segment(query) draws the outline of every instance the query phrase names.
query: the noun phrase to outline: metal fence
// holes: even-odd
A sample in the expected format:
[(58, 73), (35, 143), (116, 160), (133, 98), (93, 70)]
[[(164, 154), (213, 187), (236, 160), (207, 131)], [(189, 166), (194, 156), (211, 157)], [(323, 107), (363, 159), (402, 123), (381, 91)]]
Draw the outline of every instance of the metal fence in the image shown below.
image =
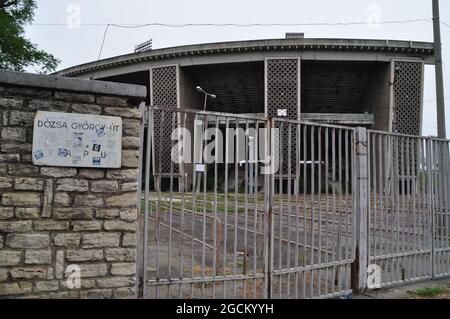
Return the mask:
[(142, 152), (145, 156), (142, 166), (143, 179), (142, 210), (141, 270), (143, 295), (147, 298), (315, 298), (342, 297), (366, 288), (371, 269), (380, 266), (382, 286), (412, 280), (448, 275), (450, 270), (448, 220), (448, 141), (384, 133), (363, 129), (243, 115), (150, 107), (146, 111), (148, 122)]
[(352, 128), (304, 123), (278, 119), (273, 119), (272, 126), (279, 129), (279, 133), (275, 140), (275, 149), (279, 151), (279, 169), (270, 176), (271, 188), (269, 208), (271, 228), (271, 243), (269, 272), (271, 282), (272, 298), (302, 298), (327, 297), (343, 295), (351, 291), (350, 282), (351, 277), (350, 268), (355, 259), (354, 248), (354, 203), (352, 198), (354, 155), (354, 132)]
[(379, 266), (381, 271), (381, 286), (385, 286), (448, 275), (450, 271), (450, 251), (448, 195), (449, 191), (448, 141), (435, 139), (373, 131), (369, 131), (368, 137), (369, 182), (371, 191), (369, 197), (369, 262)]

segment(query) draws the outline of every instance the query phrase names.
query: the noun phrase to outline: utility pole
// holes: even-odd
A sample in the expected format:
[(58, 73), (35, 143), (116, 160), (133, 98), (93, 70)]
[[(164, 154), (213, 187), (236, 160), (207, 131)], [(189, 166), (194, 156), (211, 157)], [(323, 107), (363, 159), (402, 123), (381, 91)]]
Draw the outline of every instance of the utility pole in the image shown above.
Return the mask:
[(432, 0), (433, 6), (433, 20), (434, 40), (435, 62), (436, 89), (437, 107), (437, 121), (438, 137), (444, 139), (446, 138), (445, 107), (444, 86), (443, 81), (443, 70), (442, 53), (441, 40), (440, 23), (439, 4), (439, 0)]
[[(443, 72), (442, 50), (441, 43), (440, 21), (439, 0), (433, 0), (433, 25), (434, 33), (435, 65), (436, 87), (437, 109), (437, 120), (438, 138), (446, 139), (445, 97), (444, 93)], [(439, 177), (441, 180), (441, 185), (445, 185), (445, 181), (446, 169), (449, 164), (449, 154), (448, 143), (441, 143), (439, 158)], [(441, 194), (444, 192), (440, 192), (440, 197), (442, 197), (444, 207), (448, 208), (449, 205), (447, 196)], [(434, 267), (433, 265), (432, 274), (434, 278)], [(447, 227), (445, 220), (443, 227)]]

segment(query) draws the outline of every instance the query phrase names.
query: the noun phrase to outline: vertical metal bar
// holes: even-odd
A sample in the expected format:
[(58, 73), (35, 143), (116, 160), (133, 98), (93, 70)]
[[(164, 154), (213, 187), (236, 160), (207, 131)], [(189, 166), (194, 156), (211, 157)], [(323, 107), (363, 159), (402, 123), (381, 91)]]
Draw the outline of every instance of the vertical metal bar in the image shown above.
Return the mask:
[[(194, 161), (192, 169), (193, 182), (192, 187), (192, 200), (191, 223), (191, 278), (195, 276), (195, 270), (194, 272), (195, 262), (195, 241), (194, 243), (195, 235), (195, 224), (196, 202), (197, 182), (198, 173), (197, 175), (196, 160), (199, 154), (194, 154)], [(198, 115), (196, 114), (194, 118), (194, 145), (195, 147), (195, 143), (198, 143), (196, 133), (198, 134)], [(190, 298), (194, 298), (194, 292), (193, 288), (195, 288), (191, 282), (190, 287)], [(200, 131), (200, 138), (202, 138), (202, 134)], [(202, 142), (200, 139), (200, 145)], [(200, 160), (203, 157), (199, 157)], [(196, 151), (194, 147), (194, 152)], [(200, 149), (201, 151), (201, 144)]]
[[(181, 190), (181, 214), (180, 219), (181, 217), (180, 224), (180, 246), (179, 250), (180, 260), (180, 278), (184, 278), (184, 245), (185, 223), (185, 195), (187, 188), (186, 176), (182, 176), (183, 182), (183, 186)], [(184, 173), (185, 170), (184, 153), (181, 157), (181, 161), (180, 166), (181, 170), (180, 171)], [(186, 130), (186, 125), (187, 113), (183, 113), (182, 128), (184, 130)], [(179, 299), (183, 299), (183, 286), (181, 283), (179, 286)], [(189, 143), (192, 141), (186, 141), (187, 136), (183, 136), (183, 143)], [(183, 145), (183, 152), (186, 152)], [(188, 154), (189, 157), (192, 154)]]
[(434, 141), (433, 153), (435, 157), (435, 168), (433, 171), (437, 186), (434, 195), (436, 203), (435, 216), (436, 216), (435, 229), (434, 233), (435, 235), (435, 241), (434, 266), (435, 268), (434, 273), (436, 277), (440, 272), (439, 253), (436, 249), (442, 248), (443, 240), (442, 227), (443, 223), (442, 212), (442, 164), (441, 147), (440, 149), (441, 141)]
[[(303, 204), (303, 235), (304, 233), (303, 240), (303, 260), (304, 258), (303, 266), (307, 266), (307, 207), (307, 184), (308, 186), (307, 170), (307, 126), (303, 124), (303, 165), (304, 163), (303, 172), (304, 193)], [(303, 286), (302, 293), (303, 298), (306, 298), (306, 282), (307, 278), (306, 277), (307, 271), (303, 269)]]
[(273, 150), (273, 122), (272, 118), (268, 118), (266, 121), (266, 157), (269, 163), (269, 167), (265, 172), (264, 178), (265, 182), (264, 204), (265, 202), (264, 216), (265, 220), (264, 225), (264, 264), (265, 268), (264, 275), (264, 298), (272, 299), (272, 280), (273, 258), (273, 225), (272, 220), (273, 198), (274, 171), (275, 167), (274, 166), (275, 163), (274, 158), (279, 154), (275, 154), (276, 150)]
[[(411, 187), (413, 204), (412, 219), (413, 239), (412, 246), (414, 250), (420, 250), (418, 246), (417, 240), (418, 238), (417, 234), (416, 221), (417, 196), (417, 177), (418, 161), (417, 156), (419, 140), (418, 138), (413, 138), (415, 139), (411, 139), (413, 145), (410, 149), (411, 154), (410, 154), (412, 162), (411, 165)], [(418, 277), (418, 265), (420, 261), (420, 255), (416, 255), (414, 262), (413, 272), (412, 276), (415, 278)]]
[(217, 274), (217, 264), (219, 260), (216, 259), (220, 256), (219, 247), (220, 243), (218, 242), (217, 233), (217, 226), (218, 228), (217, 219), (218, 221), (217, 212), (217, 203), (218, 173), (219, 151), (219, 137), (218, 139), (219, 133), (219, 119), (217, 115), (215, 118), (215, 147), (214, 152), (215, 150), (214, 169), (214, 179), (213, 212), (214, 216), (213, 225), (213, 275), (214, 280), (212, 284), (213, 285), (212, 290), (212, 298), (215, 299), (216, 297), (216, 283), (215, 279)]
[[(203, 210), (202, 223), (202, 249), (201, 272), (201, 277), (204, 281), (205, 276), (206, 256), (206, 217), (207, 193), (207, 163), (206, 158), (204, 162), (203, 183), (203, 207), (202, 212)], [(206, 145), (206, 134), (208, 130), (209, 126), (209, 120), (207, 114), (203, 118), (203, 127), (204, 129), (202, 133), (202, 139)], [(205, 283), (206, 282), (202, 281), (201, 286), (202, 286), (202, 298), (205, 298)], [(202, 141), (202, 145), (201, 150), (205, 149)]]
[[(279, 142), (280, 152), (280, 163), (279, 180), (278, 199), (279, 197), (278, 207), (279, 223), (278, 246), (278, 269), (283, 269), (282, 263), (283, 251), (283, 243), (282, 245), (283, 239), (283, 178), (285, 173), (284, 170), (284, 150), (283, 146), (284, 138), (283, 139), (285, 127), (284, 122), (279, 122), (280, 128)], [(277, 276), (278, 278), (278, 286), (279, 298), (282, 299), (282, 276), (281, 274)]]
[[(400, 225), (401, 203), (400, 188), (401, 176), (400, 178), (401, 170), (401, 141), (399, 137), (394, 137), (394, 149), (396, 153), (395, 164), (395, 182), (394, 186), (396, 199), (395, 203), (396, 209), (395, 213), (396, 217), (396, 229), (395, 236), (396, 250), (394, 249), (392, 250), (398, 253), (401, 251), (400, 236)], [(392, 281), (398, 281), (399, 263), (399, 258), (395, 258), (392, 263), (394, 265), (396, 261), (397, 267), (397, 275), (392, 271)]]
[[(344, 210), (345, 218), (345, 239), (344, 237), (345, 243), (345, 255), (344, 260), (350, 260), (349, 251), (349, 236), (350, 232), (349, 225), (348, 199), (349, 191), (348, 187), (349, 179), (349, 167), (348, 163), (349, 159), (348, 155), (349, 155), (348, 143), (349, 135), (349, 131), (345, 129), (345, 154), (344, 158), (345, 166), (345, 187), (344, 191), (345, 197), (345, 212)], [(347, 292), (349, 289), (349, 280), (348, 276), (349, 268), (348, 270), (348, 263), (346, 267), (345, 286), (344, 288)], [(370, 195), (370, 182), (368, 182), (369, 192)], [(368, 155), (367, 159), (370, 159), (369, 153)], [(370, 178), (370, 172), (369, 172), (368, 178)], [(369, 151), (369, 146), (368, 149)]]
[[(425, 179), (426, 175), (426, 168), (425, 157), (424, 139), (420, 138), (418, 141), (418, 179), (419, 191), (418, 200), (419, 198), (417, 218), (419, 236), (418, 237), (419, 250), (424, 251), (422, 250), (427, 249), (424, 244), (425, 242), (425, 230), (426, 224), (424, 216), (426, 216), (425, 211), (426, 213), (426, 183)], [(424, 268), (427, 259), (427, 255), (421, 254), (419, 272), (421, 276), (425, 276), (426, 272)]]
[(135, 288), (139, 298), (143, 297), (146, 286), (147, 286), (143, 279), (144, 267), (143, 269), (144, 262), (143, 258), (144, 252), (147, 247), (143, 240), (143, 226), (144, 221), (142, 217), (142, 185), (143, 187), (142, 177), (144, 173), (146, 159), (144, 156), (144, 150), (145, 128), (147, 124), (148, 118), (148, 112), (146, 106), (144, 102), (142, 102), (139, 107), (139, 110), (141, 114), (141, 119), (139, 137), (139, 156), (138, 181), (136, 201), (137, 209), (137, 216), (138, 228), (136, 234), (137, 239), (138, 237), (138, 242), (136, 261), (136, 273), (138, 277), (136, 281)]
[[(443, 249), (447, 248), (449, 240), (448, 234), (447, 213), (446, 213), (448, 205), (447, 194), (448, 196), (447, 181), (448, 175), (447, 164), (448, 166), (447, 159), (445, 152), (446, 148), (446, 142), (442, 141), (440, 143), (440, 148), (441, 152), (440, 157), (442, 159), (442, 163), (440, 166), (440, 173), (442, 180), (442, 187), (440, 192), (442, 199), (441, 216), (442, 214), (442, 226), (441, 224), (442, 232), (442, 244), (441, 248)], [(445, 258), (447, 254), (444, 250), (439, 253), (440, 261), (440, 270), (439, 275), (443, 275), (448, 272), (446, 259)]]
[[(332, 215), (333, 213), (332, 220), (332, 242), (336, 241), (336, 228), (335, 230), (336, 224), (336, 140), (335, 142), (336, 136), (336, 129), (332, 127), (332, 180), (333, 184), (332, 193)], [(332, 279), (332, 293), (335, 293), (336, 285), (336, 266), (333, 266)], [(333, 248), (332, 261), (336, 263), (337, 253), (337, 249), (339, 249), (335, 245)]]
[[(388, 206), (385, 210), (384, 207), (383, 196), (384, 192), (387, 192), (387, 189), (383, 189), (383, 174), (386, 170), (386, 168), (383, 172), (383, 158), (385, 158), (385, 154), (389, 151), (389, 146), (386, 139), (385, 139), (383, 144), (383, 135), (377, 133), (378, 141), (378, 172), (377, 179), (378, 183), (379, 199), (380, 221), (379, 230), (380, 228), (380, 237), (382, 236), (382, 231), (384, 228), (384, 244), (383, 246), (381, 238), (380, 238), (381, 246), (380, 251), (380, 255), (387, 255), (389, 252), (389, 237), (392, 233), (389, 228), (390, 223), (388, 221), (389, 215), (389, 211)], [(389, 259), (387, 257), (385, 261), (386, 273), (388, 272)], [(382, 221), (384, 218), (384, 226), (383, 228)], [(385, 175), (384, 178), (388, 178)], [(375, 202), (377, 199), (375, 196)]]
[[(243, 274), (247, 276), (247, 272), (248, 238), (248, 190), (249, 186), (248, 177), (249, 167), (248, 169), (249, 153), (249, 138), (248, 134), (249, 130), (249, 126), (248, 119), (246, 119), (245, 126), (246, 129), (244, 137), (245, 141), (245, 149), (244, 178), (244, 217), (244, 236), (243, 259)], [(247, 295), (247, 280), (248, 279), (244, 278), (243, 285), (243, 298), (246, 299)]]
[(150, 181), (150, 160), (151, 156), (150, 151), (152, 148), (152, 140), (153, 136), (152, 133), (154, 125), (153, 120), (153, 109), (149, 107), (148, 112), (148, 116), (149, 116), (147, 128), (146, 154), (145, 165), (145, 177), (144, 208), (144, 226), (143, 263), (143, 298), (146, 299), (148, 298), (148, 289), (147, 285), (148, 279), (148, 235), (149, 229), (148, 225), (149, 211), (149, 205), (150, 197), (149, 199), (150, 187), (149, 183)]
[[(318, 187), (318, 257), (317, 264), (320, 265), (322, 264), (322, 188), (322, 146), (322, 127), (319, 127), (318, 130)], [(322, 273), (322, 268), (318, 268), (318, 288), (317, 295), (320, 296), (321, 294), (321, 289), (322, 281), (321, 277)]]
[[(326, 208), (326, 225), (325, 229), (326, 233), (325, 238), (325, 264), (328, 264), (329, 260), (329, 253), (330, 249), (329, 244), (330, 243), (329, 236), (329, 225), (330, 221), (329, 214), (329, 129), (327, 126), (325, 129), (325, 186)], [(327, 295), (328, 291), (329, 266), (325, 270), (325, 290), (324, 294)]]
[[(401, 172), (399, 176), (401, 181), (401, 212), (399, 217), (400, 219), (400, 234), (399, 232), (400, 240), (400, 251), (404, 251), (407, 249), (406, 246), (405, 221), (406, 203), (406, 192), (405, 169), (405, 159), (406, 147), (405, 138), (401, 137), (400, 140), (401, 144), (400, 151), (401, 156), (400, 167)], [(403, 280), (404, 269), (403, 266), (403, 257), (397, 257), (398, 263), (397, 273), (398, 275), (398, 280)]]
[[(404, 146), (404, 170), (403, 174), (404, 178), (404, 187), (403, 191), (404, 197), (404, 204), (405, 208), (403, 212), (403, 231), (404, 251), (410, 251), (409, 242), (408, 216), (410, 207), (409, 206), (409, 188), (408, 184), (409, 172), (408, 168), (409, 164), (408, 159), (409, 161), (409, 155), (408, 138), (404, 136), (403, 140)], [(411, 260), (411, 256), (406, 256), (401, 258), (402, 262), (402, 279), (408, 279), (409, 268), (409, 264)]]
[[(272, 299), (273, 295), (274, 279), (273, 281), (274, 258), (274, 214), (273, 207), (274, 209), (275, 187), (275, 172), (271, 170), (270, 178), (269, 199), (269, 209), (267, 210), (268, 214), (268, 225), (269, 233), (268, 231), (269, 249), (269, 267), (268, 298)], [(274, 150), (274, 134), (273, 132), (275, 120), (271, 119), (269, 120), (270, 130), (269, 139), (271, 162), (272, 167), (276, 161), (275, 157), (278, 158), (278, 163), (280, 162), (281, 152), (280, 148)], [(280, 164), (279, 170), (283, 170), (282, 169)]]
[(353, 288), (357, 292), (364, 290), (367, 286), (367, 264), (368, 260), (367, 251), (367, 241), (368, 217), (367, 200), (368, 192), (367, 177), (368, 173), (367, 144), (367, 132), (365, 128), (359, 127), (355, 131), (356, 145), (356, 180), (357, 182), (356, 197), (357, 212), (356, 217), (356, 249), (357, 253), (356, 255), (358, 259), (357, 263), (359, 267), (355, 267), (354, 271), (357, 273), (354, 276)]
[[(437, 179), (438, 183), (437, 196), (438, 207), (437, 211), (438, 215), (437, 228), (436, 226), (437, 231), (438, 241), (436, 248), (444, 248), (444, 241), (448, 240), (444, 237), (443, 225), (444, 227), (443, 204), (443, 170), (442, 145), (442, 141), (436, 141), (436, 145), (438, 161), (438, 168), (436, 171)], [(440, 275), (442, 270), (441, 259), (441, 253), (435, 250), (436, 256), (435, 260), (435, 264), (436, 268), (435, 275)]]
[[(445, 200), (444, 201), (445, 191), (444, 183), (445, 175), (444, 168), (445, 164), (444, 162), (443, 145), (443, 141), (437, 141), (438, 156), (439, 160), (439, 164), (437, 173), (439, 178), (438, 196), (439, 202), (439, 208), (438, 210), (439, 214), (439, 218), (438, 233), (439, 243), (437, 248), (444, 249), (448, 240), (446, 236), (445, 227), (445, 216), (444, 212), (445, 208), (444, 206)], [(436, 251), (436, 271), (435, 275), (439, 275), (445, 272), (444, 266), (442, 262), (442, 258), (444, 253), (440, 251)]]
[[(299, 242), (300, 236), (299, 231), (300, 233), (299, 224), (299, 220), (300, 192), (300, 165), (301, 157), (300, 159), (301, 143), (301, 136), (302, 138), (301, 129), (301, 125), (297, 123), (296, 137), (297, 135), (296, 144), (296, 162), (295, 167), (296, 171), (295, 188), (296, 206), (295, 204), (296, 214), (295, 230), (296, 234), (296, 256), (294, 264), (297, 269), (299, 266), (300, 253), (299, 248), (300, 243)], [(299, 291), (299, 273), (298, 270), (295, 274), (295, 299), (299, 299), (298, 289)]]
[[(253, 230), (254, 234), (253, 243), (253, 273), (256, 277), (257, 272), (257, 261), (258, 251), (257, 247), (258, 243), (257, 239), (258, 233), (257, 229), (258, 221), (258, 213), (259, 215), (258, 206), (258, 179), (259, 173), (258, 168), (259, 140), (259, 122), (257, 119), (255, 122), (255, 128), (254, 145), (252, 145), (253, 149), (253, 159), (254, 163), (252, 166), (254, 170), (254, 181), (253, 185), (254, 185), (253, 191), (254, 217), (254, 226)], [(257, 298), (257, 279), (255, 278), (253, 281), (253, 295), (256, 300)]]
[(429, 214), (428, 214), (431, 221), (429, 236), (431, 238), (430, 242), (431, 254), (431, 267), (430, 272), (433, 279), (435, 276), (435, 262), (434, 258), (435, 254), (435, 239), (434, 241), (435, 233), (434, 213), (433, 192), (433, 182), (432, 151), (432, 141), (430, 137), (427, 141), (427, 169), (428, 173), (427, 184), (428, 188)]
[[(240, 140), (239, 135), (239, 119), (235, 118), (236, 139), (235, 148), (235, 169), (234, 173), (235, 175), (234, 203), (234, 209), (235, 207), (234, 216), (234, 237), (233, 260), (233, 275), (236, 276), (237, 272), (237, 252), (238, 230), (238, 192), (239, 180), (238, 176), (239, 154), (239, 144)], [(233, 280), (233, 298), (236, 298), (236, 284), (237, 284), (236, 280)]]
[[(443, 171), (444, 184), (443, 195), (443, 200), (444, 200), (443, 204), (444, 224), (443, 223), (444, 231), (444, 238), (447, 238), (444, 242), (443, 248), (447, 248), (450, 246), (449, 223), (449, 208), (448, 206), (450, 202), (449, 199), (449, 154), (448, 152), (449, 148), (448, 141), (444, 141), (446, 142), (442, 142), (442, 151), (443, 165), (442, 163)], [(443, 265), (444, 269), (442, 274), (448, 274), (450, 271), (449, 267), (450, 265), (449, 251), (445, 251), (441, 253), (443, 257)]]
[[(417, 140), (418, 149), (417, 150), (417, 181), (418, 193), (417, 198), (418, 202), (417, 207), (417, 221), (418, 243), (418, 249), (423, 252), (424, 248), (423, 241), (424, 231), (422, 219), (423, 211), (425, 211), (425, 202), (424, 189), (425, 187), (423, 181), (425, 173), (424, 168), (425, 164), (423, 160), (423, 155), (424, 151), (423, 144), (423, 139), (421, 138)], [(424, 254), (420, 254), (419, 274), (421, 277), (425, 275), (423, 271), (424, 259)]]
[[(390, 159), (392, 151), (392, 147), (391, 143), (392, 143), (391, 135), (385, 134), (384, 139), (385, 148), (384, 157), (385, 164), (384, 173), (384, 193), (386, 198), (384, 208), (385, 206), (386, 214), (387, 216), (391, 212), (393, 207), (392, 203), (391, 188), (389, 186), (389, 171), (391, 166), (389, 158)], [(392, 235), (393, 231), (390, 231), (387, 236), (391, 236), (391, 248), (392, 244), (393, 237)], [(391, 221), (385, 226), (393, 229)], [(395, 252), (393, 248), (387, 251), (391, 252)], [(389, 200), (391, 197), (391, 204), (389, 204)], [(391, 260), (391, 265), (395, 264)], [(388, 269), (388, 267), (385, 268)]]
[[(158, 193), (158, 199), (155, 219), (156, 227), (156, 241), (157, 245), (156, 254), (156, 279), (159, 280), (160, 278), (160, 239), (161, 235), (160, 228), (161, 201), (161, 190), (162, 168), (162, 154), (163, 126), (165, 115), (165, 111), (160, 111), (161, 113), (160, 117), (159, 134), (158, 160), (158, 174), (157, 172), (158, 179), (157, 183)], [(159, 292), (159, 286), (156, 286), (155, 298), (158, 298)]]
[(370, 133), (369, 138), (371, 149), (371, 156), (369, 157), (372, 162), (370, 166), (372, 169), (372, 173), (370, 177), (369, 175), (370, 180), (369, 187), (373, 187), (373, 196), (370, 191), (369, 200), (369, 218), (371, 217), (373, 221), (372, 224), (372, 228), (369, 228), (368, 233), (373, 232), (372, 240), (373, 244), (369, 246), (369, 257), (376, 257), (380, 253), (380, 249), (377, 249), (378, 241), (378, 236), (380, 239), (380, 246), (382, 237), (381, 233), (382, 229), (381, 220), (377, 213), (378, 208), (377, 197), (378, 188), (377, 185), (378, 178), (377, 171), (377, 166), (376, 155), (382, 151), (376, 148), (376, 133)]
[[(338, 168), (339, 190), (339, 208), (338, 217), (339, 217), (337, 245), (338, 252), (337, 257), (340, 262), (342, 259), (342, 203), (342, 153), (343, 155), (342, 146), (342, 129), (338, 129), (338, 152), (339, 156), (338, 160), (338, 164), (339, 170)], [(338, 271), (338, 291), (342, 291), (342, 266), (340, 265), (337, 267)]]
[[(290, 231), (291, 223), (291, 181), (292, 175), (291, 173), (292, 169), (292, 165), (291, 161), (292, 153), (291, 151), (292, 147), (291, 138), (292, 140), (291, 128), (292, 126), (289, 122), (288, 127), (288, 170), (287, 174), (288, 174), (287, 188), (288, 196), (287, 201), (288, 205), (287, 230), (287, 268), (291, 268), (291, 260), (290, 258), (291, 252), (290, 248), (291, 244), (291, 229)], [(290, 284), (291, 278), (290, 274), (287, 274), (287, 298), (290, 298), (291, 294), (290, 293)]]
[[(314, 126), (311, 126), (310, 132), (311, 136), (310, 138), (311, 140), (310, 150), (311, 154), (311, 217), (310, 215), (311, 221), (311, 254), (310, 265), (315, 265), (314, 256), (315, 243), (314, 240), (314, 229), (315, 217), (314, 213), (315, 207), (315, 197), (314, 199), (315, 189), (315, 145), (314, 141), (315, 133)], [(312, 269), (310, 272), (310, 296), (313, 297), (314, 293), (313, 289), (314, 283), (314, 272)]]
[[(350, 150), (351, 158), (351, 166), (352, 198), (352, 253), (354, 258), (353, 269), (351, 269), (351, 287), (352, 289), (357, 285), (360, 269), (358, 269), (359, 259), (359, 251), (357, 251), (359, 243), (358, 235), (360, 219), (359, 218), (360, 213), (359, 208), (359, 191), (358, 174), (357, 172), (359, 165), (358, 159), (357, 142), (359, 140), (356, 129), (353, 129), (351, 136)], [(355, 271), (357, 276), (355, 277)], [(364, 272), (363, 275), (367, 275)], [(355, 280), (355, 283), (352, 281)]]
[[(168, 252), (168, 278), (172, 278), (172, 240), (172, 233), (173, 211), (173, 184), (174, 166), (173, 159), (170, 159), (170, 175), (169, 198), (169, 223), (168, 228), (169, 232), (168, 237), (169, 235)], [(172, 112), (171, 126), (172, 130), (176, 122), (177, 112)], [(167, 287), (167, 298), (170, 299), (170, 290), (171, 286), (170, 283)], [(172, 150), (173, 146), (172, 135), (171, 136), (171, 141), (170, 145)]]
[[(406, 165), (405, 169), (406, 169), (405, 173), (406, 177), (406, 188), (405, 186), (407, 205), (407, 209), (404, 214), (405, 214), (405, 218), (406, 226), (405, 224), (406, 240), (406, 246), (407, 251), (411, 251), (414, 249), (411, 244), (413, 243), (411, 239), (410, 217), (411, 209), (411, 195), (410, 197), (411, 189), (410, 185), (411, 179), (411, 173), (410, 168), (411, 164), (410, 157), (410, 138), (405, 138), (406, 146), (405, 144)], [(407, 256), (406, 259), (406, 266), (404, 271), (405, 275), (405, 279), (413, 278), (411, 275), (411, 263), (414, 262), (415, 256)]]
[[(224, 226), (223, 249), (223, 276), (226, 277), (227, 275), (227, 258), (228, 252), (227, 254), (228, 226), (228, 177), (229, 165), (228, 158), (230, 149), (230, 145), (229, 136), (230, 138), (229, 129), (229, 117), (226, 117), (225, 132), (225, 150), (224, 154), (225, 158), (225, 166), (224, 189)], [(223, 283), (223, 298), (226, 299), (226, 289), (227, 283), (225, 280)]]

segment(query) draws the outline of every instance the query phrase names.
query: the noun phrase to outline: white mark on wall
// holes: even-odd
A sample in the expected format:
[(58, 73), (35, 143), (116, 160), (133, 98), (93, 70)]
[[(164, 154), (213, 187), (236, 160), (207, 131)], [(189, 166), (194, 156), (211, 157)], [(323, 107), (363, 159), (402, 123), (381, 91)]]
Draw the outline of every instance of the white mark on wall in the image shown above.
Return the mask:
[(372, 4), (369, 4), (366, 10), (368, 15), (366, 20), (367, 24), (367, 26), (371, 29), (381, 29), (381, 16), (382, 16), (381, 12), (382, 12), (381, 8), (378, 4), (374, 3), (370, 3)]
[(80, 266), (74, 264), (68, 265), (65, 270), (65, 273), (67, 277), (66, 282), (68, 289), (80, 289), (81, 287), (81, 271)]
[(66, 11), (67, 15), (66, 24), (69, 29), (77, 29), (81, 28), (81, 8), (79, 5), (75, 4), (70, 4), (69, 6), (68, 4)]

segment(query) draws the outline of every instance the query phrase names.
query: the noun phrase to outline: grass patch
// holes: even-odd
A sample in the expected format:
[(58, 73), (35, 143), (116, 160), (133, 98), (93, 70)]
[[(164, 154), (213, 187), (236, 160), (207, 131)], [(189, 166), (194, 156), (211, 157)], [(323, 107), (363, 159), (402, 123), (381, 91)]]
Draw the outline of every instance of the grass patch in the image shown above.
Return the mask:
[(416, 290), (415, 294), (421, 297), (435, 297), (437, 296), (445, 293), (448, 292), (448, 289), (440, 287), (435, 287), (429, 288), (431, 287), (427, 287), (423, 288)]

